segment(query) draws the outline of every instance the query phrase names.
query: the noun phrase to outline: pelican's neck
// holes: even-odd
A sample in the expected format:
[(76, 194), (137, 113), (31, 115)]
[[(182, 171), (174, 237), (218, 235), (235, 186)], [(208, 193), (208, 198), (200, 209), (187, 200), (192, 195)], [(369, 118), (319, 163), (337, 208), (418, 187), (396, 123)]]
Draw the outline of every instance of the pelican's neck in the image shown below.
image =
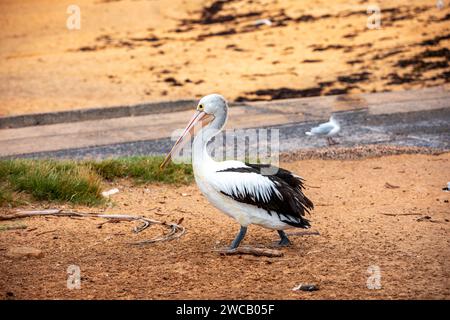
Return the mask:
[(207, 149), (207, 145), (210, 140), (219, 133), (220, 133), (225, 125), (227, 118), (227, 112), (225, 112), (215, 116), (213, 121), (208, 125), (201, 129), (196, 135), (193, 142), (192, 155), (192, 161), (194, 172), (199, 172), (203, 169), (208, 168), (215, 165), (216, 161), (214, 161), (208, 153)]

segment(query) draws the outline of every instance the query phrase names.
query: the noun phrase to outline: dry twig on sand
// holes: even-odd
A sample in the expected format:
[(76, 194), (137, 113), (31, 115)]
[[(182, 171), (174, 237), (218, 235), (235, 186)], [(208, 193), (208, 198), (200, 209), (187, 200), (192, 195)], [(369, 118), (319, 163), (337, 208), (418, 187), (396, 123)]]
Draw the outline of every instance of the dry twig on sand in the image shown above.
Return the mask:
[(285, 234), (288, 236), (304, 236), (315, 235), (319, 235), (321, 234), (317, 231), (299, 231), (297, 232), (292, 232)]
[(379, 213), (386, 216), (413, 216), (424, 215), (420, 213), (403, 213), (399, 214), (389, 213)]
[(395, 189), (400, 188), (399, 186), (390, 184), (391, 183), (386, 182), (384, 186), (386, 188), (391, 189)]
[[(282, 251), (274, 249), (262, 248), (246, 246), (242, 246), (235, 249), (224, 248), (216, 250), (218, 252), (223, 255), (233, 255), (248, 254), (256, 256), (277, 257), (281, 257), (285, 254)], [(287, 236), (301, 236), (320, 235), (319, 231), (300, 231), (298, 232), (288, 233)]]
[(12, 220), (36, 216), (49, 216), (72, 217), (77, 217), (100, 218), (111, 220), (132, 221), (142, 222), (132, 230), (136, 233), (141, 232), (153, 224), (161, 225), (171, 230), (169, 233), (165, 235), (151, 239), (136, 242), (132, 242), (129, 244), (138, 245), (147, 244), (164, 241), (169, 241), (180, 237), (185, 233), (185, 228), (179, 224), (182, 222), (176, 223), (169, 223), (151, 219), (141, 216), (136, 216), (121, 214), (109, 214), (89, 213), (69, 211), (66, 211), (58, 209), (51, 209), (47, 210), (19, 211), (17, 213), (5, 216), (0, 216), (0, 220)]
[(221, 254), (225, 255), (229, 255), (250, 254), (256, 256), (277, 257), (281, 257), (284, 255), (282, 251), (273, 249), (261, 248), (252, 247), (248, 246), (242, 246), (235, 249), (228, 249), (228, 248), (216, 250)]

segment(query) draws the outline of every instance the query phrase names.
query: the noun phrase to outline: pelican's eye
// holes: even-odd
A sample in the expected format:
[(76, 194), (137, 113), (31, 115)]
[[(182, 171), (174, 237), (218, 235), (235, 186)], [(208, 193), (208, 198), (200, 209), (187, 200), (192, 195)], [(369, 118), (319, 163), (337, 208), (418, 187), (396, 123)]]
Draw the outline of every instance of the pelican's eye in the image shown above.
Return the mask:
[(204, 110), (204, 107), (201, 103), (199, 106), (198, 104), (197, 110), (202, 111)]

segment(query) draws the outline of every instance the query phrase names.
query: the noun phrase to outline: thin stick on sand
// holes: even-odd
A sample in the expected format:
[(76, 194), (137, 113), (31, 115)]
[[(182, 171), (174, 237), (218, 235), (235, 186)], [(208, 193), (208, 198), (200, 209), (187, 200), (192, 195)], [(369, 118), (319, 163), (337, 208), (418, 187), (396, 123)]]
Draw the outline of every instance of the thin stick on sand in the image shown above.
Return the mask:
[(319, 235), (321, 234), (317, 231), (299, 231), (297, 232), (292, 232), (285, 234), (288, 236), (306, 236), (315, 235)]
[[(242, 246), (235, 249), (231, 249), (227, 248), (216, 250), (218, 253), (225, 255), (231, 255), (248, 254), (256, 256), (277, 257), (281, 257), (285, 254), (282, 251), (274, 249), (261, 248), (246, 246)], [(317, 235), (321, 234), (317, 231), (300, 231), (298, 232), (288, 233), (287, 236), (302, 236)]]
[(231, 255), (248, 254), (256, 256), (277, 257), (281, 257), (285, 254), (283, 252), (279, 250), (263, 248), (259, 248), (247, 246), (242, 246), (235, 249), (227, 249), (229, 248), (215, 250), (221, 254), (226, 255)]
[(151, 219), (141, 216), (135, 216), (123, 214), (103, 214), (88, 212), (90, 213), (70, 211), (66, 211), (59, 209), (51, 209), (47, 210), (19, 211), (17, 213), (5, 216), (0, 216), (0, 220), (12, 220), (37, 216), (48, 216), (71, 217), (101, 218), (110, 220), (133, 221), (142, 222), (132, 230), (136, 233), (142, 232), (150, 226), (155, 224), (164, 226), (170, 230), (168, 234), (158, 237), (152, 239), (135, 242), (131, 242), (128, 244), (136, 245), (140, 245), (173, 240), (182, 236), (185, 232), (185, 228), (178, 223), (169, 223)]
[(420, 213), (405, 213), (401, 214), (385, 213), (380, 213), (381, 215), (390, 216), (415, 216), (424, 215)]

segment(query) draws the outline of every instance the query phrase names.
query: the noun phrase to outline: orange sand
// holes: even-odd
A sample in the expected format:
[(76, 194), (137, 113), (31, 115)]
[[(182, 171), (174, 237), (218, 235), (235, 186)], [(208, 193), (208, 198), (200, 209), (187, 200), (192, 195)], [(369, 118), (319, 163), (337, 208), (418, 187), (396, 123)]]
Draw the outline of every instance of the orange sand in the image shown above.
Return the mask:
[[(292, 237), (293, 246), (282, 249), (285, 257), (275, 258), (244, 256), (221, 256), (213, 250), (230, 244), (238, 229), (238, 224), (211, 206), (194, 185), (185, 186), (147, 185), (133, 188), (126, 180), (104, 187), (108, 188), (119, 187), (120, 193), (112, 196), (115, 207), (106, 209), (107, 213), (142, 214), (154, 219), (177, 222), (182, 218), (187, 231), (180, 239), (146, 246), (129, 246), (128, 242), (152, 238), (164, 230), (154, 227), (134, 235), (131, 223), (108, 223), (99, 228), (100, 219), (75, 219), (56, 217), (26, 219), (2, 224), (25, 224), (28, 229), (0, 232), (0, 299), (65, 299), (334, 299), (450, 299), (450, 204), (450, 193), (441, 190), (449, 178), (442, 174), (450, 172), (450, 153), (439, 155), (402, 155), (360, 160), (307, 160), (284, 163), (284, 167), (307, 178), (307, 194), (317, 206), (309, 217), (313, 231), (318, 231), (321, 235)], [(251, 225), (243, 245), (270, 246), (277, 238), (276, 232)], [(42, 250), (42, 258), (12, 258), (7, 255), (8, 250), (20, 246), (29, 246)], [(81, 290), (67, 290), (67, 267), (74, 264), (81, 268)], [(368, 270), (369, 266), (378, 266), (381, 274), (381, 290), (367, 289)], [(318, 292), (296, 292), (291, 289), (301, 283), (313, 283), (321, 287)], [(45, 204), (40, 203), (26, 208), (43, 208)], [(95, 209), (77, 207), (74, 209), (90, 211)], [(6, 214), (7, 209), (0, 209), (0, 214)]]
[[(137, 103), (147, 101), (199, 97), (210, 92), (220, 92), (230, 99), (267, 99), (281, 97), (407, 89), (438, 85), (448, 82), (448, 63), (449, 31), (448, 16), (450, 12), (449, 5), (439, 11), (432, 0), (406, 1), (379, 1), (382, 12), (381, 30), (369, 30), (366, 26), (368, 14), (366, 1), (306, 1), (290, 0), (226, 1), (217, 13), (202, 16), (203, 6), (208, 7), (214, 1), (187, 0), (155, 1), (134, 1), (80, 0), (76, 2), (81, 9), (81, 30), (66, 29), (67, 6), (74, 1), (28, 0), (2, 0), (0, 6), (0, 115), (7, 115)], [(268, 17), (273, 22), (272, 26), (254, 27), (254, 20)], [(284, 87), (294, 90), (277, 96), (276, 92), (253, 92), (262, 89), (278, 89)]]

